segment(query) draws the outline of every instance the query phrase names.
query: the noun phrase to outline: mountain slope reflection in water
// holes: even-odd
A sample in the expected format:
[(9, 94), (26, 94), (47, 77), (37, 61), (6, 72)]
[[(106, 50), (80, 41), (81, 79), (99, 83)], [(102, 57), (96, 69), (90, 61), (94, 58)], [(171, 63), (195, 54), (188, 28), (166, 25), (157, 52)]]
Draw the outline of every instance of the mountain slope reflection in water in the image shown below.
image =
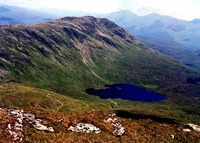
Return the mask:
[(149, 91), (146, 90), (135, 86), (131, 84), (123, 84), (119, 83), (121, 84), (105, 85), (106, 88), (104, 89), (96, 89), (92, 88), (86, 89), (86, 93), (91, 94), (89, 95), (94, 95), (98, 96), (103, 99), (113, 98), (117, 98), (129, 100), (138, 101), (142, 101), (151, 102), (158, 101), (166, 99), (167, 98), (159, 94)]

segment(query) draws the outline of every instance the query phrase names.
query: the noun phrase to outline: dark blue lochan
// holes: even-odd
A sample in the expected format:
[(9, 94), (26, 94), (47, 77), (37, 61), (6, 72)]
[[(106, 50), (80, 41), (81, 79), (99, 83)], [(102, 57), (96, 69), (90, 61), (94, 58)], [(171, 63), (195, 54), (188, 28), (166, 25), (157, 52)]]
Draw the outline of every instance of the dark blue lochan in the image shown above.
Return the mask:
[(135, 86), (131, 84), (123, 84), (119, 83), (121, 84), (105, 85), (106, 88), (104, 89), (96, 89), (92, 88), (86, 89), (86, 93), (91, 94), (89, 95), (94, 95), (98, 96), (103, 99), (105, 99), (112, 98), (110, 99), (118, 98), (127, 100), (138, 101), (153, 102), (160, 101), (166, 99), (166, 97), (162, 95), (146, 90)]

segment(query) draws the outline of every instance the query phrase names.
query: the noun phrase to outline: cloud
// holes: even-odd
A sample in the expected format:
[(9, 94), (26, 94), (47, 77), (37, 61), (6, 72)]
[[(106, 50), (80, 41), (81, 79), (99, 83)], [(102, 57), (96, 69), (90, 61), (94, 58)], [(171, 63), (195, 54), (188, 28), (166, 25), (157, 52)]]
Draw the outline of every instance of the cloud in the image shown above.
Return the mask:
[(36, 9), (35, 8), (45, 8), (58, 9), (65, 10), (82, 11), (93, 12), (102, 13), (111, 12), (116, 10), (120, 7), (121, 3), (122, 0), (5, 0), (0, 0), (0, 4), (11, 5), (30, 8)]
[(137, 0), (138, 4), (138, 8), (137, 10), (133, 9), (131, 10), (138, 14), (142, 14), (141, 8), (143, 11), (144, 9), (143, 13), (145, 14), (145, 10), (148, 12), (155, 12), (160, 14), (167, 15), (183, 19), (190, 19), (190, 20), (196, 17), (200, 18), (200, 1), (196, 0)]

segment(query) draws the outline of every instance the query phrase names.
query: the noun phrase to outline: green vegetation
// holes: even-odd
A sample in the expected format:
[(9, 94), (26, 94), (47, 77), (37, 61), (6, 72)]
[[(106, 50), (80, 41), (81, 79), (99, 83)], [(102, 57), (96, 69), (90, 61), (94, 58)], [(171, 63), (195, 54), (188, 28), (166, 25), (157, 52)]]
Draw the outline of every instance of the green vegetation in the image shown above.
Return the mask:
[[(31, 125), (26, 122), (22, 123), (24, 124), (23, 138), (24, 142), (95, 142), (93, 141), (102, 142), (132, 142), (130, 141), (139, 142), (178, 142), (176, 141), (185, 142), (190, 142), (191, 140), (198, 143), (199, 133), (196, 132), (186, 133), (182, 131), (185, 123), (198, 121), (195, 114), (188, 115), (178, 107), (173, 107), (162, 102), (160, 103), (147, 103), (133, 102), (117, 99), (113, 100), (117, 105), (113, 106), (113, 102), (109, 100), (102, 100), (98, 98), (91, 97), (94, 101), (86, 101), (75, 99), (49, 91), (17, 84), (9, 83), (11, 84), (1, 84), (2, 90), (0, 90), (0, 106), (4, 108), (13, 108), (22, 109), (26, 112), (34, 114), (39, 118), (43, 120), (43, 123), (53, 127), (56, 131), (53, 133), (35, 130)], [(71, 125), (75, 125), (80, 122), (91, 123), (102, 129), (102, 132), (98, 135), (94, 133), (86, 134), (74, 133), (67, 130)], [(112, 134), (113, 128), (108, 124), (104, 124), (103, 119), (109, 118), (108, 113), (115, 113), (125, 128), (126, 132), (122, 137), (117, 137)], [(0, 130), (7, 127), (5, 125), (6, 119), (13, 120), (0, 110)], [(0, 134), (2, 143), (6, 138), (4, 134)], [(171, 139), (171, 135), (175, 136), (174, 140)]]
[[(181, 125), (190, 122), (199, 123), (200, 106), (199, 102), (200, 88), (198, 82), (192, 82), (200, 77), (200, 72), (189, 68), (166, 56), (152, 50), (145, 46), (124, 30), (108, 20), (104, 19), (98, 19), (91, 17), (85, 17), (81, 18), (66, 18), (49, 23), (30, 26), (4, 26), (0, 27), (0, 38), (2, 39), (0, 43), (0, 71), (6, 70), (8, 72), (6, 81), (10, 83), (6, 84), (2, 84), (3, 88), (0, 92), (0, 107), (7, 108), (17, 108), (36, 113), (36, 115), (47, 120), (46, 122), (58, 127), (55, 134), (51, 134), (34, 130), (27, 125), (24, 132), (26, 141), (36, 140), (38, 142), (55, 142), (55, 139), (61, 139), (68, 138), (72, 142), (83, 142), (92, 137), (91, 141), (104, 139), (103, 141), (129, 142), (131, 140), (138, 142), (152, 141), (155, 142), (165, 141), (169, 139), (169, 134), (159, 134), (161, 137), (155, 138), (155, 132), (161, 132), (162, 128), (157, 128), (152, 132), (152, 125), (159, 126), (159, 122), (153, 120), (155, 119), (167, 119), (175, 121)], [(167, 100), (156, 103), (150, 103), (136, 102), (117, 99), (111, 100), (103, 100), (85, 93), (85, 88), (96, 87), (101, 87), (105, 84), (120, 83), (118, 82), (131, 83), (136, 85), (167, 96)], [(122, 111), (128, 115), (128, 119), (119, 116), (126, 125), (128, 131), (126, 135), (121, 138), (112, 136), (107, 128), (100, 122), (107, 113)], [(83, 121), (93, 122), (103, 128), (105, 132), (101, 135), (85, 134), (81, 135), (81, 139), (77, 139), (80, 135), (66, 131), (68, 126)], [(197, 140), (198, 134), (192, 133), (185, 137), (185, 133), (177, 133), (177, 141), (187, 141), (191, 139)], [(176, 133), (177, 128), (176, 125), (168, 125), (168, 133)], [(140, 114), (145, 115), (145, 119), (136, 121), (134, 118), (135, 114), (141, 117)], [(66, 124), (58, 124), (56, 120), (65, 119)], [(146, 134), (144, 127), (145, 125), (150, 131)], [(74, 121), (69, 122), (71, 117)], [(143, 133), (145, 137), (140, 137)]]

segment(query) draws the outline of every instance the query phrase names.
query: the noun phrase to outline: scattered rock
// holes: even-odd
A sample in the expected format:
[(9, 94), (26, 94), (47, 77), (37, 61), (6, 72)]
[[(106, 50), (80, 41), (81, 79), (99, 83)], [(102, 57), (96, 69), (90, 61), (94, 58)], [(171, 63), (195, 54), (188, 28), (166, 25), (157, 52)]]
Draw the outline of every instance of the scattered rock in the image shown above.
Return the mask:
[(52, 127), (48, 127), (44, 125), (41, 123), (43, 121), (40, 119), (36, 119), (34, 114), (23, 114), (25, 119), (34, 126), (34, 128), (38, 129), (39, 130), (47, 131), (54, 132), (54, 129)]
[(9, 115), (15, 118), (15, 120), (16, 120), (14, 125), (8, 124), (7, 129), (10, 135), (13, 137), (13, 141), (17, 141), (22, 142), (22, 137), (23, 137), (22, 133), (23, 129), (23, 111), (10, 109), (7, 111)]
[(18, 110), (10, 109), (8, 110), (7, 111), (8, 115), (10, 115), (15, 121), (14, 125), (13, 125), (9, 123), (8, 122), (7, 129), (8, 133), (12, 136), (14, 143), (15, 141), (20, 142), (22, 142), (23, 138), (22, 139), (23, 135), (22, 133), (23, 129), (23, 121), (24, 119), (33, 125), (33, 127), (39, 130), (50, 131), (50, 132), (54, 132), (54, 129), (52, 127), (48, 127), (44, 125), (41, 122), (43, 121), (40, 119), (36, 119), (34, 114), (23, 113), (25, 112), (22, 110)]
[(187, 124), (186, 127), (188, 127), (188, 128), (193, 130), (197, 132), (200, 132), (200, 126), (193, 124)]
[(176, 137), (173, 135), (171, 135), (171, 138), (174, 139)]
[(23, 114), (24, 118), (28, 121), (33, 121), (35, 119), (35, 115), (31, 114)]
[[(107, 123), (108, 123), (108, 122), (112, 124), (115, 129), (113, 132), (113, 134), (117, 136), (121, 136), (125, 133), (125, 129), (120, 122), (119, 122), (117, 118), (111, 119), (113, 118), (109, 118), (106, 120), (105, 118), (104, 122)], [(114, 114), (109, 115), (112, 116), (112, 117), (116, 115)]]
[(102, 131), (100, 129), (95, 126), (91, 124), (85, 123), (78, 123), (75, 127), (71, 126), (67, 129), (70, 130), (74, 132), (82, 132), (80, 133), (87, 132), (85, 133), (96, 132), (94, 133), (98, 134)]
[(109, 114), (110, 117), (113, 117), (117, 115), (114, 113)]
[(41, 121), (42, 120), (34, 120), (33, 125), (36, 129), (46, 131), (54, 132), (54, 131), (53, 127), (48, 127), (42, 124)]
[(191, 130), (189, 129), (183, 129), (184, 132), (191, 132)]
[(61, 122), (65, 119), (61, 119), (56, 122)]

